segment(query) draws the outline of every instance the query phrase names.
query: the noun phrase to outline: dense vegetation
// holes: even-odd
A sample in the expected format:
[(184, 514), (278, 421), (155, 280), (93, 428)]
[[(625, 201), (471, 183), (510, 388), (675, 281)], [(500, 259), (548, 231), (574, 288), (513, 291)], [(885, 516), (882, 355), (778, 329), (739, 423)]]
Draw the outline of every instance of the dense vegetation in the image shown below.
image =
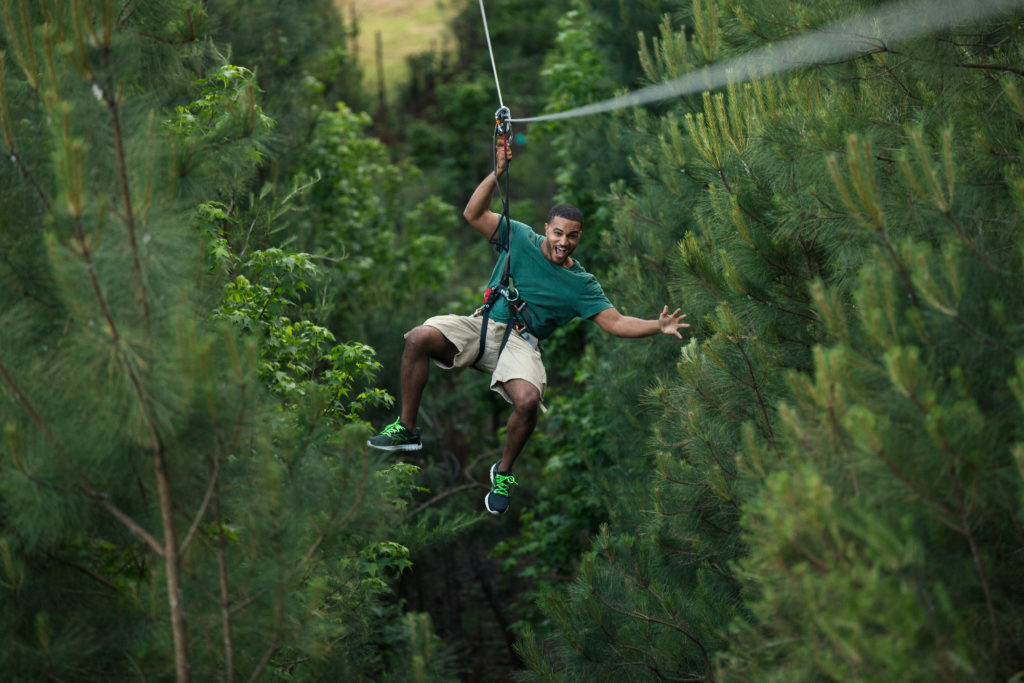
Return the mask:
[[(507, 408), (472, 374), (434, 374), (423, 407), (424, 451), (403, 463), (367, 450), (364, 439), (393, 414), (403, 332), (433, 312), (473, 310), (493, 256), (459, 217), (465, 200), (487, 168), (495, 87), (474, 1), (455, 17), (458, 53), (418, 57), (404, 98), (372, 121), (347, 47), (353, 31), (326, 0), (221, 2), (3, 1), (0, 37), (0, 120), (6, 164), (0, 168), (0, 659), (10, 680), (670, 680), (1018, 680), (1024, 670), (1024, 598), (1018, 574), (1024, 543), (1024, 70), (1023, 15), (1003, 16), (895, 45), (870, 40), (856, 57), (596, 118), (523, 126), (512, 169), (514, 215), (538, 227), (554, 198), (580, 204), (589, 216), (578, 254), (622, 312), (650, 318), (666, 302), (689, 313), (691, 339), (612, 340), (585, 320), (563, 329), (546, 346), (549, 409), (519, 463), (512, 513), (493, 519), (480, 508)], [(487, 2), (505, 100), (516, 116), (568, 108), (724, 61), (878, 3), (712, 0)]]

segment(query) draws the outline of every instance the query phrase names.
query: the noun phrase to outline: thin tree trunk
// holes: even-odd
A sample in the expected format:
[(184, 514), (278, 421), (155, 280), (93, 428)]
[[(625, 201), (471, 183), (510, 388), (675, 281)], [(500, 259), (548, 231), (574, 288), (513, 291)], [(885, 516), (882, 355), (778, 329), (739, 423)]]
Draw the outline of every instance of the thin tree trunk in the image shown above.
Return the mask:
[(163, 445), (158, 441), (153, 453), (155, 474), (159, 496), (164, 536), (164, 556), (169, 607), (170, 611), (175, 659), (176, 679), (178, 683), (187, 683), (191, 682), (190, 660), (184, 608), (184, 598), (180, 567), (179, 549), (175, 532), (173, 504)]
[(225, 652), (225, 674), (227, 683), (234, 683), (235, 679), (231, 613), (231, 605), (228, 579), (222, 516), (219, 483), (214, 485), (214, 501), (215, 521), (217, 528), (216, 548), (220, 580), (222, 628)]

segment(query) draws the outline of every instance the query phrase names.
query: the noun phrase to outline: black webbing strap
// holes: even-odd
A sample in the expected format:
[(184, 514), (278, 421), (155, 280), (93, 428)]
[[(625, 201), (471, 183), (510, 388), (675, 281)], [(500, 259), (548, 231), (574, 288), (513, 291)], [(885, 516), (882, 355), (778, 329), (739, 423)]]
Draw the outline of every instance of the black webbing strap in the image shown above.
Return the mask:
[[(500, 297), (504, 296), (508, 302), (509, 318), (498, 352), (498, 357), (502, 353), (514, 328), (519, 333), (529, 333), (532, 329), (530, 317), (526, 307), (528, 303), (519, 296), (511, 276), (511, 224), (509, 216), (510, 190), (510, 170), (511, 160), (506, 160), (505, 179), (505, 189), (502, 195), (502, 213), (497, 226), (490, 240), (500, 250), (503, 246), (506, 253), (505, 263), (499, 285), (487, 290), (484, 303), (474, 314), (482, 317), (478, 354), (472, 364), (474, 368), (484, 354), (489, 318), (493, 306)], [(510, 113), (507, 107), (502, 106), (495, 114), (496, 124), (493, 142), (495, 151), (499, 138), (507, 144), (511, 136)], [(505, 239), (501, 240), (501, 228), (503, 222), (505, 226)], [(495, 159), (495, 174), (497, 169), (497, 159)], [(499, 189), (501, 184), (496, 182)]]
[[(507, 160), (505, 166), (505, 190), (502, 194), (502, 215), (489, 241), (500, 250), (505, 249), (505, 267), (502, 271), (502, 278), (499, 286), (488, 289), (482, 305), (476, 311), (475, 315), (482, 315), (483, 319), (480, 323), (480, 345), (472, 364), (474, 368), (481, 358), (487, 341), (487, 324), (490, 318), (490, 311), (502, 296), (509, 303), (509, 321), (501, 344), (498, 348), (498, 356), (502, 354), (513, 330), (520, 334), (528, 333), (532, 330), (525, 300), (521, 298), (515, 288), (515, 283), (512, 279), (512, 222), (509, 218), (510, 185), (509, 170), (512, 164), (512, 160)], [(496, 151), (495, 173), (498, 172), (497, 148), (499, 138), (508, 143), (512, 134), (511, 116), (506, 105), (495, 113), (495, 126), (494, 147)], [(505, 240), (501, 239), (502, 223), (505, 223)], [(496, 182), (500, 191), (502, 185)]]
[[(501, 294), (497, 292), (497, 288), (492, 288), (488, 293), (487, 297), (483, 306), (478, 310), (478, 314), (482, 315), (478, 353), (472, 364), (475, 368), (484, 354), (490, 313), (493, 304)], [(511, 319), (506, 327), (498, 352), (499, 358), (506, 345), (514, 326)]]
[(530, 333), (532, 329), (532, 323), (526, 301), (520, 297), (514, 289), (511, 290), (503, 284), (488, 290), (484, 305), (479, 308), (475, 315), (482, 316), (480, 336), (478, 353), (472, 364), (475, 367), (483, 355), (485, 347), (489, 317), (493, 306), (501, 296), (507, 299), (510, 318), (506, 326), (504, 334), (498, 350), (498, 357), (502, 353), (512, 332), (515, 331), (521, 335)]

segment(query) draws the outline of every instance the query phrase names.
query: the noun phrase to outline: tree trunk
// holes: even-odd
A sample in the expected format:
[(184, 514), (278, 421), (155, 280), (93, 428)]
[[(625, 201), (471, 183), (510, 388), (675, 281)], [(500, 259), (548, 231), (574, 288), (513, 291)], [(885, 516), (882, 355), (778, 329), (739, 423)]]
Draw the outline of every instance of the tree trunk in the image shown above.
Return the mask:
[(174, 646), (176, 677), (177, 683), (188, 683), (191, 679), (188, 640), (185, 620), (183, 587), (181, 579), (179, 549), (174, 527), (173, 504), (163, 447), (159, 442), (154, 450), (154, 467), (160, 502), (164, 535), (164, 556), (168, 596)]

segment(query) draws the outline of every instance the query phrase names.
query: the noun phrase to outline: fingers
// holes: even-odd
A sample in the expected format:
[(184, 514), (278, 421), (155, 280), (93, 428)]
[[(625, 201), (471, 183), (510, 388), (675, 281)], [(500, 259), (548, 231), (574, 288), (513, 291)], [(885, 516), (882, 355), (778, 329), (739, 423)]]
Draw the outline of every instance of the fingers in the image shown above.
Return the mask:
[[(501, 160), (506, 160), (511, 159), (511, 146), (509, 141), (503, 136), (499, 136), (495, 148), (496, 156)], [(501, 152), (505, 152), (502, 156)]]
[(667, 328), (663, 327), (663, 332), (674, 334), (679, 340), (683, 338), (678, 328), (689, 328), (690, 324), (681, 321), (688, 316), (681, 314), (681, 309), (677, 308), (670, 315), (668, 305), (664, 305), (659, 317), (662, 320), (668, 323)]
[(665, 305), (660, 315), (662, 317), (669, 318), (673, 320), (680, 320), (687, 317), (686, 314), (680, 314), (681, 308), (676, 308), (670, 315), (668, 312), (668, 307), (669, 306)]

